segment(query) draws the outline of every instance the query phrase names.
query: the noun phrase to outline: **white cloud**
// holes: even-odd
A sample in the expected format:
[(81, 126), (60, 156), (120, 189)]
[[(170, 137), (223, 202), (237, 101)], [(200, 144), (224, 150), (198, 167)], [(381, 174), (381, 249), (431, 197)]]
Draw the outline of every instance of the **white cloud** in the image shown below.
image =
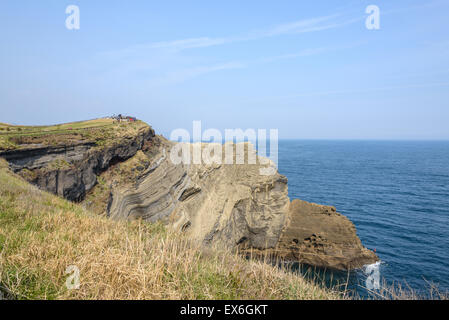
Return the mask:
[(109, 52), (104, 54), (111, 55), (118, 54), (133, 54), (137, 51), (144, 51), (152, 49), (168, 49), (180, 51), (181, 50), (196, 48), (202, 48), (240, 42), (256, 40), (271, 37), (292, 34), (314, 32), (341, 27), (342, 26), (359, 20), (362, 18), (352, 19), (349, 20), (344, 18), (339, 20), (336, 18), (343, 18), (340, 14), (300, 20), (271, 27), (264, 30), (259, 30), (236, 36), (216, 37), (194, 37), (190, 38), (166, 41), (154, 42), (147, 44), (136, 45), (128, 48)]
[(225, 70), (234, 69), (238, 69), (246, 67), (246, 65), (242, 63), (238, 62), (229, 62), (220, 64), (208, 66), (200, 66), (182, 69), (169, 72), (162, 76), (163, 77), (156, 78), (151, 81), (151, 85), (155, 86), (162, 85), (179, 83), (202, 75), (207, 74), (218, 71)]
[(299, 52), (249, 61), (244, 63), (240, 62), (235, 62), (218, 63), (206, 66), (195, 66), (200, 60), (182, 54), (182, 50), (216, 46), (240, 42), (250, 41), (290, 34), (295, 34), (320, 31), (339, 27), (353, 22), (361, 18), (351, 20), (339, 14), (299, 20), (249, 32), (237, 36), (216, 37), (195, 37), (177, 40), (153, 42), (145, 44), (134, 45), (123, 49), (100, 53), (97, 57), (112, 67), (107, 72), (109, 76), (126, 77), (133, 73), (146, 76), (151, 85), (171, 84), (177, 83), (203, 75), (223, 70), (244, 68), (254, 63), (267, 63), (279, 60), (313, 55), (328, 51), (329, 48), (306, 49)]
[(322, 23), (334, 19), (340, 15), (336, 14), (328, 16), (321, 17), (301, 20), (276, 26), (270, 29), (263, 33), (262, 37), (290, 34), (309, 32), (317, 31), (325, 29), (332, 27), (337, 27), (339, 24), (335, 24), (327, 25)]
[(231, 41), (229, 39), (221, 38), (215, 38), (202, 37), (198, 38), (194, 38), (179, 40), (160, 42), (153, 43), (148, 46), (150, 48), (175, 48), (180, 49), (197, 48), (206, 47), (224, 44)]
[[(326, 91), (314, 92), (301, 93), (287, 96), (265, 97), (263, 99), (264, 102), (268, 99), (272, 99), (278, 101), (282, 99), (288, 99), (305, 97), (334, 95), (347, 94), (370, 93), (374, 92), (383, 91), (397, 90), (408, 89), (431, 88), (436, 87), (444, 87), (449, 86), (449, 82), (440, 82), (438, 83), (428, 83), (414, 84), (391, 86), (359, 89), (337, 90)], [(263, 100), (255, 99), (249, 99), (245, 102), (258, 102)]]

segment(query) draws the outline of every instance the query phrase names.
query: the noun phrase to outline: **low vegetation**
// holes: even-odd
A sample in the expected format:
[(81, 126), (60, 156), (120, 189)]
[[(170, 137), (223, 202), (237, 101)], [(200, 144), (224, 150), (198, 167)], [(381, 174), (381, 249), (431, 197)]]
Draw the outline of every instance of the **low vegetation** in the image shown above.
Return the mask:
[[(203, 248), (197, 243), (187, 240), (181, 235), (172, 233), (160, 224), (150, 224), (140, 221), (114, 221), (92, 213), (81, 206), (41, 191), (9, 171), (5, 162), (0, 160), (0, 289), (7, 297), (17, 299), (341, 299), (342, 295), (335, 291), (323, 288), (319, 284), (306, 280), (302, 276), (262, 262), (246, 260), (232, 252), (217, 248)], [(80, 285), (78, 289), (67, 289), (66, 282), (69, 276), (66, 272), (68, 266), (76, 266), (80, 272)]]
[(384, 278), (378, 290), (370, 290), (365, 288), (370, 296), (370, 299), (381, 300), (449, 300), (449, 292), (440, 290), (439, 286), (436, 284), (428, 282), (426, 287), (421, 289), (419, 292), (415, 289), (412, 288), (405, 283), (387, 283)]
[(125, 136), (131, 136), (139, 129), (147, 126), (143, 121), (128, 122), (119, 122), (116, 120), (108, 118), (101, 118), (92, 120), (68, 123), (50, 126), (19, 126), (0, 123), (0, 151), (20, 149), (29, 145), (33, 145), (56, 146), (61, 143), (65, 145), (68, 141), (77, 142), (94, 142), (100, 147), (104, 146), (115, 139)]
[(139, 179), (151, 163), (149, 159), (140, 149), (134, 156), (127, 160), (113, 165), (107, 170), (101, 173), (97, 178), (97, 183), (88, 193), (82, 203), (91, 212), (100, 215), (105, 215), (111, 190), (111, 185), (119, 185), (125, 188), (137, 183)]

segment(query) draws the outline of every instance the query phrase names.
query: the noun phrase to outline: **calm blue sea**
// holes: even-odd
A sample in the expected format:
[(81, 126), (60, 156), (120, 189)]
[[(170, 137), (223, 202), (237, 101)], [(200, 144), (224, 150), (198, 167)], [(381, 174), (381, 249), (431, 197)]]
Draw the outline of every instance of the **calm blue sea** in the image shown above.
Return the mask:
[[(289, 196), (316, 203), (335, 206), (337, 210), (352, 220), (364, 245), (371, 249), (375, 248), (382, 262), (380, 266), (380, 276), (389, 283), (405, 283), (419, 291), (427, 291), (428, 282), (437, 283), (442, 291), (449, 290), (449, 142), (355, 141), (325, 141), (281, 140), (279, 144), (279, 171), (288, 178)], [(363, 272), (355, 272), (351, 275), (352, 281), (363, 281)]]

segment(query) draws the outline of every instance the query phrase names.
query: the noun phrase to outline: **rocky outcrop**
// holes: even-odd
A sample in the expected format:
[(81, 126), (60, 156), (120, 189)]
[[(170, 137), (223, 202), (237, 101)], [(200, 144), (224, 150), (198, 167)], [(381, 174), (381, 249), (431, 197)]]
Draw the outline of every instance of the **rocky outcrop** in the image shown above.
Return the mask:
[(206, 244), (219, 243), (234, 247), (243, 243), (255, 248), (275, 248), (285, 223), (289, 201), (287, 194), (287, 179), (278, 173), (271, 175), (260, 175), (261, 164), (224, 165), (214, 164), (209, 165), (201, 164), (197, 165), (173, 164), (170, 159), (172, 143), (166, 141), (154, 162), (143, 175), (139, 183), (133, 187), (117, 188), (112, 193), (112, 200), (108, 213), (110, 217), (117, 219), (140, 218), (150, 221), (163, 220), (175, 229), (186, 233), (192, 238), (198, 239)]
[(0, 152), (0, 156), (8, 161), (11, 169), (42, 189), (53, 193), (73, 201), (81, 201), (89, 190), (96, 184), (98, 174), (113, 164), (127, 159), (135, 155), (137, 151), (141, 150), (145, 141), (151, 140), (154, 135), (153, 129), (148, 127), (140, 129), (138, 134), (126, 137), (122, 137), (105, 146), (99, 146), (94, 142), (74, 141), (66, 142), (66, 144), (53, 146), (33, 145), (28, 145), (21, 149)]
[(353, 223), (344, 216), (337, 212), (334, 207), (319, 205), (295, 199), (290, 204), (288, 214), (288, 218), (278, 244), (275, 251), (276, 256), (292, 261), (296, 261), (311, 265), (343, 270), (358, 268), (364, 265), (373, 263), (378, 260), (377, 256), (371, 251), (365, 248), (362, 244), (356, 233), (356, 229)]
[[(377, 258), (374, 253), (363, 247), (351, 222), (332, 207), (316, 205), (299, 200), (290, 201), (288, 195), (287, 178), (278, 173), (273, 163), (257, 156), (251, 144), (243, 144), (245, 162), (241, 164), (236, 163), (237, 145), (188, 144), (189, 150), (224, 150), (229, 147), (233, 150), (234, 164), (227, 164), (223, 158), (220, 165), (214, 162), (197, 164), (175, 163), (171, 159), (174, 143), (157, 136), (149, 126), (142, 126), (137, 132), (114, 139), (106, 145), (99, 146), (91, 141), (73, 142), (55, 146), (30, 145), (19, 149), (0, 153), (0, 157), (6, 158), (13, 170), (41, 188), (71, 200), (82, 201), (88, 193), (89, 203), (98, 199), (103, 204), (96, 207), (113, 219), (141, 219), (151, 222), (162, 221), (170, 227), (206, 245), (220, 244), (246, 252), (275, 255), (284, 259), (322, 267), (341, 269), (351, 269), (375, 262)], [(248, 164), (249, 158), (256, 159), (256, 163)], [(102, 184), (97, 184), (98, 175), (101, 176)]]
[[(185, 233), (191, 238), (197, 239), (207, 245), (217, 243), (249, 252), (273, 254), (284, 259), (324, 267), (339, 269), (352, 269), (377, 261), (376, 254), (363, 247), (357, 235), (354, 225), (344, 216), (336, 212), (335, 208), (313, 204), (298, 200), (291, 202), (288, 196), (287, 179), (276, 171), (271, 175), (261, 174), (261, 169), (269, 169), (273, 164), (262, 164), (259, 157), (256, 164), (214, 164), (188, 165), (182, 164), (174, 165), (170, 160), (170, 154), (173, 144), (167, 141), (161, 148), (153, 165), (149, 167), (135, 187), (116, 188), (111, 194), (108, 216), (118, 219), (141, 218), (150, 221), (162, 220), (174, 229)], [(246, 153), (254, 152), (247, 144)]]

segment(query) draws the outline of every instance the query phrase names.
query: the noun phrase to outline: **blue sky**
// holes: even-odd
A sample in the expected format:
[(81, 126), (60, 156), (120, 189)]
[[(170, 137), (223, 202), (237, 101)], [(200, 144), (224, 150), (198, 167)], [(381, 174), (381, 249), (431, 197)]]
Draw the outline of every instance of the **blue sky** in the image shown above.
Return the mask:
[[(0, 2), (0, 122), (19, 124), (49, 124), (93, 118), (120, 113), (134, 115), (148, 123), (167, 137), (173, 129), (184, 128), (191, 131), (193, 120), (201, 120), (204, 128), (279, 129), (279, 138), (326, 139), (449, 139), (449, 0), (414, 1), (410, 0), (328, 1), (62, 1), (4, 1)], [(380, 8), (380, 30), (368, 30), (365, 26), (365, 8), (372, 3)], [(80, 30), (69, 30), (65, 27), (66, 7), (72, 3), (80, 7)]]

